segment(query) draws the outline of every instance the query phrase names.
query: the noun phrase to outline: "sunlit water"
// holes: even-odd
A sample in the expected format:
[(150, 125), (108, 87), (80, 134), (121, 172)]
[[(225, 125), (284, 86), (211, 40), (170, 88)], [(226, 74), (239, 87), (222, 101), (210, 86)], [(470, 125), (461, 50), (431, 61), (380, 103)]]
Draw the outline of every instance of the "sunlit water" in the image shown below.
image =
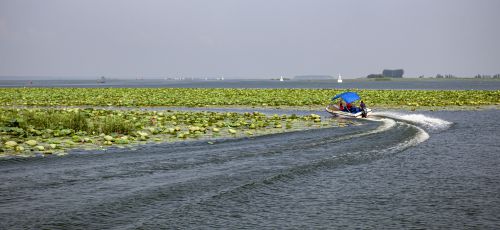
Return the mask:
[(252, 229), (299, 228), (375, 228), (379, 229), (430, 228), (470, 228), (493, 229), (500, 227), (500, 166), (499, 110), (479, 111), (405, 112), (375, 112), (370, 119), (360, 120), (361, 125), (339, 128), (327, 128), (249, 138), (220, 140), (212, 144), (201, 141), (140, 146), (136, 149), (118, 149), (107, 151), (74, 152), (66, 157), (55, 157), (0, 160), (0, 229), (30, 228), (39, 229), (137, 229), (177, 228), (186, 229), (211, 228)]

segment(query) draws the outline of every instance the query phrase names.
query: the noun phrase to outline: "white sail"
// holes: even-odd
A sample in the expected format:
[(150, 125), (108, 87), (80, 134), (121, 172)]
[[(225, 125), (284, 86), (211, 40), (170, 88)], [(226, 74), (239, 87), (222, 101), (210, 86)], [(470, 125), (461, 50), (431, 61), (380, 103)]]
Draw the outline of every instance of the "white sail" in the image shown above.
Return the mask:
[(284, 81), (283, 76), (280, 76), (280, 81)]
[(338, 83), (342, 83), (342, 79), (340, 74), (339, 73), (337, 81)]

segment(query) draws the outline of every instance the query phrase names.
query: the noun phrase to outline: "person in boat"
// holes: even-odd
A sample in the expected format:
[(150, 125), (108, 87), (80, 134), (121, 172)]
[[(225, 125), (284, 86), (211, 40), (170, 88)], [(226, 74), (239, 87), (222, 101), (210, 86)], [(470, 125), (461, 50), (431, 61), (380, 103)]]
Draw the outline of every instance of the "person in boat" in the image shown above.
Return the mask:
[(360, 103), (361, 113), (362, 111), (362, 117), (365, 118), (367, 117), (367, 112), (365, 103), (362, 101)]
[(346, 111), (348, 112), (352, 112), (352, 108), (353, 108), (351, 103), (347, 103), (346, 106)]
[(341, 99), (339, 102), (339, 110), (342, 111), (344, 110), (344, 107)]
[(362, 100), (360, 103), (360, 108), (363, 110), (367, 109), (366, 108), (366, 106), (364, 102)]
[(353, 103), (348, 103), (346, 107), (347, 107), (347, 111), (351, 113), (356, 113), (361, 111), (360, 108), (356, 107), (357, 106)]

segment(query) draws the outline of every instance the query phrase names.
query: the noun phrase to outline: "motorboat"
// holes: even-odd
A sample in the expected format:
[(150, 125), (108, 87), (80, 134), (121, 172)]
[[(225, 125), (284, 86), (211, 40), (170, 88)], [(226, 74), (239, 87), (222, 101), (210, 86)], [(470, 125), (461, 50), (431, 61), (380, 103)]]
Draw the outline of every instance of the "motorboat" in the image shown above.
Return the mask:
[(354, 105), (349, 111), (345, 105), (343, 110), (340, 109), (338, 100), (342, 100), (343, 102), (351, 104), (356, 101), (361, 99), (357, 93), (353, 92), (344, 92), (333, 97), (332, 99), (332, 103), (329, 104), (325, 109), (327, 112), (331, 114), (336, 116), (357, 117), (367, 117), (372, 111), (372, 110), (368, 108), (362, 109), (358, 107), (354, 107)]

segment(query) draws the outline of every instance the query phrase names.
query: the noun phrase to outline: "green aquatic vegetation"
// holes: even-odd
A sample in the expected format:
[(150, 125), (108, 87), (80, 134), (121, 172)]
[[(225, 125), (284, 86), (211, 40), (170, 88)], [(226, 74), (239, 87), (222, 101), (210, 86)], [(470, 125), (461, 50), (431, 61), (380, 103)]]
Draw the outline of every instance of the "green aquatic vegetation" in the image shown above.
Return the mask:
[[(26, 108), (22, 109), (0, 109), (0, 155), (15, 155), (60, 154), (64, 151), (72, 148), (93, 149), (114, 146), (132, 145), (140, 143), (180, 141), (198, 139), (245, 137), (281, 132), (299, 130), (309, 127), (321, 128), (320, 127), (336, 125), (335, 121), (330, 119), (322, 120), (319, 115), (312, 114), (307, 116), (267, 115), (257, 112), (250, 113), (218, 112), (156, 111), (125, 110), (85, 109), (73, 109)], [(83, 124), (75, 124), (76, 120)]]
[(93, 120), (88, 123), (88, 128), (82, 131), (87, 131), (101, 133), (112, 133), (129, 134), (134, 128), (135, 124), (131, 124), (131, 121), (126, 118), (118, 116), (98, 116)]
[[(348, 90), (332, 89), (216, 89), (174, 88), (50, 88), (1, 88), (0, 93), (0, 106), (7, 106), (182, 106), (195, 107), (220, 106), (323, 106), (329, 103), (332, 96)], [(500, 90), (367, 90), (351, 89), (359, 94), (368, 106), (465, 106), (500, 105)]]
[[(6, 126), (11, 127), (18, 127), (23, 129), (28, 130), (32, 127), (38, 127), (44, 129), (59, 129), (60, 127), (64, 127), (69, 129), (80, 130), (85, 130), (87, 125), (85, 121), (86, 118), (84, 114), (80, 112), (73, 112), (70, 110), (66, 113), (54, 112), (57, 110), (21, 110), (22, 114), (20, 117), (15, 117), (8, 121), (6, 121)], [(13, 111), (4, 111), (2, 116), (11, 116)]]

